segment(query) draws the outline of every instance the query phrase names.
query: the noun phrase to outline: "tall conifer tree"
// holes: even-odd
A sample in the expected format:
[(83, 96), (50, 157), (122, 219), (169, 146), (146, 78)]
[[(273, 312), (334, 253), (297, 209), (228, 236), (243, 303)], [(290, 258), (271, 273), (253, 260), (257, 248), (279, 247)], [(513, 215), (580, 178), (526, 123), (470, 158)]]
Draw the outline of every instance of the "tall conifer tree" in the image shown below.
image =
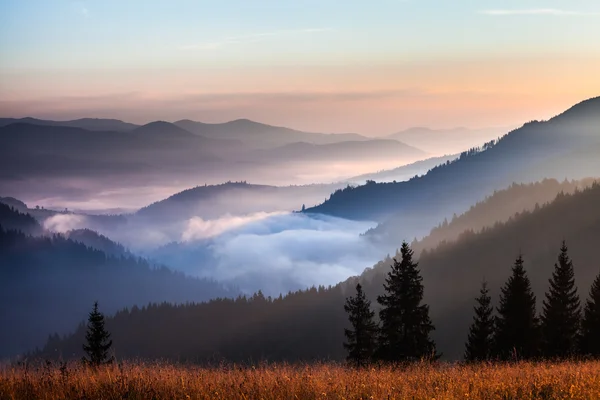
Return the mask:
[(112, 340), (110, 340), (110, 333), (107, 332), (104, 326), (104, 315), (98, 311), (98, 302), (95, 302), (92, 312), (89, 314), (87, 331), (86, 336), (86, 344), (82, 345), (89, 358), (84, 358), (85, 362), (93, 366), (98, 366), (112, 362), (112, 358), (109, 355), (109, 351), (112, 345)]
[(590, 290), (589, 297), (586, 302), (581, 325), (581, 351), (583, 355), (600, 358), (600, 273), (594, 281)]
[(464, 356), (466, 361), (482, 361), (489, 360), (492, 355), (492, 350), (494, 327), (493, 308), (491, 304), (487, 282), (483, 281), (479, 296), (476, 300), (477, 304), (474, 308), (475, 314), (473, 318), (473, 322), (470, 328)]
[(549, 282), (550, 286), (543, 304), (543, 311), (541, 317), (542, 347), (542, 353), (545, 357), (554, 358), (570, 357), (577, 352), (577, 343), (581, 314), (580, 302), (575, 283), (573, 264), (568, 255), (568, 249), (565, 242), (563, 241), (553, 275)]
[(401, 249), (401, 262), (394, 258), (392, 269), (388, 274), (384, 284), (385, 295), (378, 296), (377, 301), (382, 307), (379, 314), (381, 322), (377, 355), (378, 359), (391, 362), (413, 361), (428, 358), (437, 358), (435, 344), (430, 337), (430, 333), (434, 328), (429, 317), (429, 306), (422, 303), (424, 290), (418, 264), (412, 260), (413, 252), (407, 243), (403, 242)]
[(356, 296), (347, 298), (344, 308), (347, 313), (352, 329), (345, 329), (345, 335), (348, 341), (344, 343), (344, 348), (348, 351), (347, 362), (356, 367), (362, 367), (366, 366), (373, 361), (373, 357), (376, 346), (376, 339), (378, 328), (374, 320), (375, 313), (371, 310), (371, 303), (366, 297), (359, 282), (356, 286)]
[(532, 291), (529, 279), (524, 268), (523, 257), (519, 255), (512, 269), (512, 274), (502, 289), (498, 310), (498, 315), (495, 321), (496, 329), (494, 337), (495, 356), (503, 360), (520, 359), (529, 359), (538, 355), (539, 343), (539, 323), (536, 313), (536, 298)]

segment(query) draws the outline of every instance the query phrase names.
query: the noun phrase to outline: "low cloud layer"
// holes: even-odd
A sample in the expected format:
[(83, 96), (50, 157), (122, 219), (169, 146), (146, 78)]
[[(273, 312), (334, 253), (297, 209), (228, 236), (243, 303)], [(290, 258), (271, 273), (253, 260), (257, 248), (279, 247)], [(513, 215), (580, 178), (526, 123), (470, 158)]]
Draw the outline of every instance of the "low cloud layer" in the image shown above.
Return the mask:
[(71, 230), (83, 228), (87, 225), (85, 217), (81, 215), (69, 214), (57, 214), (46, 219), (43, 224), (44, 228), (48, 230), (61, 233), (65, 233)]
[(155, 261), (194, 276), (210, 278), (235, 287), (249, 294), (261, 290), (267, 295), (277, 296), (282, 293), (320, 285), (332, 285), (358, 274), (374, 264), (393, 249), (380, 248), (361, 235), (376, 223), (353, 221), (326, 216), (276, 211), (271, 212), (258, 212), (234, 215), (226, 214), (217, 218), (204, 218), (197, 216), (179, 222), (173, 221), (163, 224), (154, 221), (134, 219), (116, 225), (104, 224), (81, 215), (63, 214), (50, 217), (43, 223), (46, 229), (63, 233), (74, 229), (91, 228), (123, 244), (130, 249)]
[(242, 216), (238, 216), (227, 214), (220, 218), (212, 220), (206, 220), (200, 217), (193, 217), (188, 221), (186, 230), (182, 233), (181, 240), (187, 242), (195, 240), (210, 238), (218, 235), (230, 230), (241, 227), (247, 224), (265, 219), (283, 213), (272, 213), (260, 212)]
[[(188, 242), (164, 248), (156, 255), (161, 261), (194, 275), (208, 277), (237, 286), (244, 291), (250, 293), (260, 289), (267, 294), (273, 295), (316, 285), (335, 284), (361, 272), (376, 263), (386, 252), (359, 235), (371, 227), (373, 223), (351, 221), (337, 218), (291, 213), (259, 213), (243, 217), (226, 217), (211, 221), (195, 219), (188, 224)], [(229, 228), (208, 240), (202, 240), (206, 235), (224, 227)], [(196, 228), (196, 241), (189, 232), (191, 226)]]

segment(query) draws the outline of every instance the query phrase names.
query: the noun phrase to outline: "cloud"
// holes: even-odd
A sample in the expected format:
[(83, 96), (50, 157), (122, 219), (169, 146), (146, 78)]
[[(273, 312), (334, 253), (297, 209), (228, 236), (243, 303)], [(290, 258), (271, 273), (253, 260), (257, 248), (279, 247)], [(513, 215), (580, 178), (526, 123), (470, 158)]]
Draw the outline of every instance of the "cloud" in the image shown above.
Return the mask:
[(221, 234), (204, 241), (190, 242), (162, 250), (159, 259), (168, 265), (181, 268), (190, 274), (214, 279), (235, 286), (248, 293), (261, 290), (266, 294), (273, 295), (316, 285), (332, 285), (358, 274), (375, 264), (386, 252), (359, 234), (372, 227), (375, 223), (352, 221), (333, 217), (290, 213), (255, 214), (255, 219), (234, 228), (229, 225), (233, 220), (229, 217), (213, 225), (218, 226), (222, 224), (231, 228)]
[(205, 42), (194, 44), (188, 44), (179, 46), (179, 50), (212, 50), (221, 48), (230, 45), (252, 43), (262, 41), (266, 38), (271, 37), (277, 37), (293, 35), (311, 34), (316, 33), (332, 31), (332, 28), (304, 28), (306, 29), (288, 30), (283, 30), (268, 32), (264, 32), (244, 35), (234, 36), (211, 42)]
[(43, 224), (44, 228), (51, 231), (55, 232), (64, 233), (76, 229), (84, 228), (87, 224), (86, 218), (82, 215), (66, 214), (57, 214), (45, 220)]
[(260, 212), (242, 216), (226, 215), (220, 218), (212, 220), (205, 220), (200, 217), (194, 217), (189, 220), (186, 229), (182, 234), (181, 239), (186, 242), (196, 240), (204, 239), (216, 236), (232, 229), (239, 228), (249, 223), (262, 220), (272, 216), (284, 214), (280, 212), (274, 212), (270, 213), (264, 212)]
[(498, 9), (484, 10), (479, 12), (480, 14), (498, 16), (532, 15), (566, 16), (583, 16), (600, 15), (600, 12), (588, 12), (565, 10), (559, 9), (544, 8), (540, 9)]

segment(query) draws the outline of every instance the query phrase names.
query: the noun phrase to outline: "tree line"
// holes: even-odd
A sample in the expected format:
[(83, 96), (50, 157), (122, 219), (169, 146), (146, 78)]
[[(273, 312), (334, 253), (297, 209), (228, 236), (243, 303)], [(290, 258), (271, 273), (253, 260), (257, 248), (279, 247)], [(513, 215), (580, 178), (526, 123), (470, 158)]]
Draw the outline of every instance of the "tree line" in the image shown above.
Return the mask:
[[(487, 283), (483, 280), (465, 347), (464, 359), (469, 362), (498, 360), (559, 359), (587, 356), (600, 358), (600, 273), (595, 279), (583, 312), (575, 283), (574, 265), (568, 254), (568, 248), (564, 240), (543, 302), (542, 314), (538, 316), (536, 310), (536, 298), (525, 269), (523, 256), (519, 255), (513, 266), (511, 275), (502, 288), (498, 307), (494, 310)], [(376, 298), (380, 306), (378, 323), (360, 283), (356, 285), (356, 294), (346, 299), (345, 309), (351, 328), (345, 329), (347, 357), (348, 364), (361, 368), (374, 362), (408, 362), (418, 360), (434, 360), (438, 358), (434, 341), (428, 335), (435, 329), (429, 317), (429, 306), (423, 303), (423, 286), (417, 262), (413, 262), (413, 251), (405, 241), (400, 249), (400, 260), (396, 257), (384, 283), (384, 294)]]

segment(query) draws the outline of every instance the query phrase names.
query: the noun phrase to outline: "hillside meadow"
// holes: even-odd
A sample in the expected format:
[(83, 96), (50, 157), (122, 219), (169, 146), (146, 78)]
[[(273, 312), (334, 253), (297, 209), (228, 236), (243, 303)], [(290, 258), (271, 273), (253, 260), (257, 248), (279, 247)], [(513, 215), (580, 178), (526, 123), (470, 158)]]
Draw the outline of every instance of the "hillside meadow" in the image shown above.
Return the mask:
[(600, 399), (600, 361), (577, 362), (556, 362), (464, 365), (460, 364), (419, 364), (400, 368), (380, 367), (358, 370), (335, 364), (291, 365), (265, 365), (254, 367), (221, 366), (212, 368), (164, 364), (130, 363), (108, 366), (95, 370), (86, 368), (77, 364), (6, 367), (0, 370), (0, 399), (217, 399), (221, 400), (242, 399), (391, 399), (425, 399), (429, 400), (454, 399), (520, 400), (533, 399)]

